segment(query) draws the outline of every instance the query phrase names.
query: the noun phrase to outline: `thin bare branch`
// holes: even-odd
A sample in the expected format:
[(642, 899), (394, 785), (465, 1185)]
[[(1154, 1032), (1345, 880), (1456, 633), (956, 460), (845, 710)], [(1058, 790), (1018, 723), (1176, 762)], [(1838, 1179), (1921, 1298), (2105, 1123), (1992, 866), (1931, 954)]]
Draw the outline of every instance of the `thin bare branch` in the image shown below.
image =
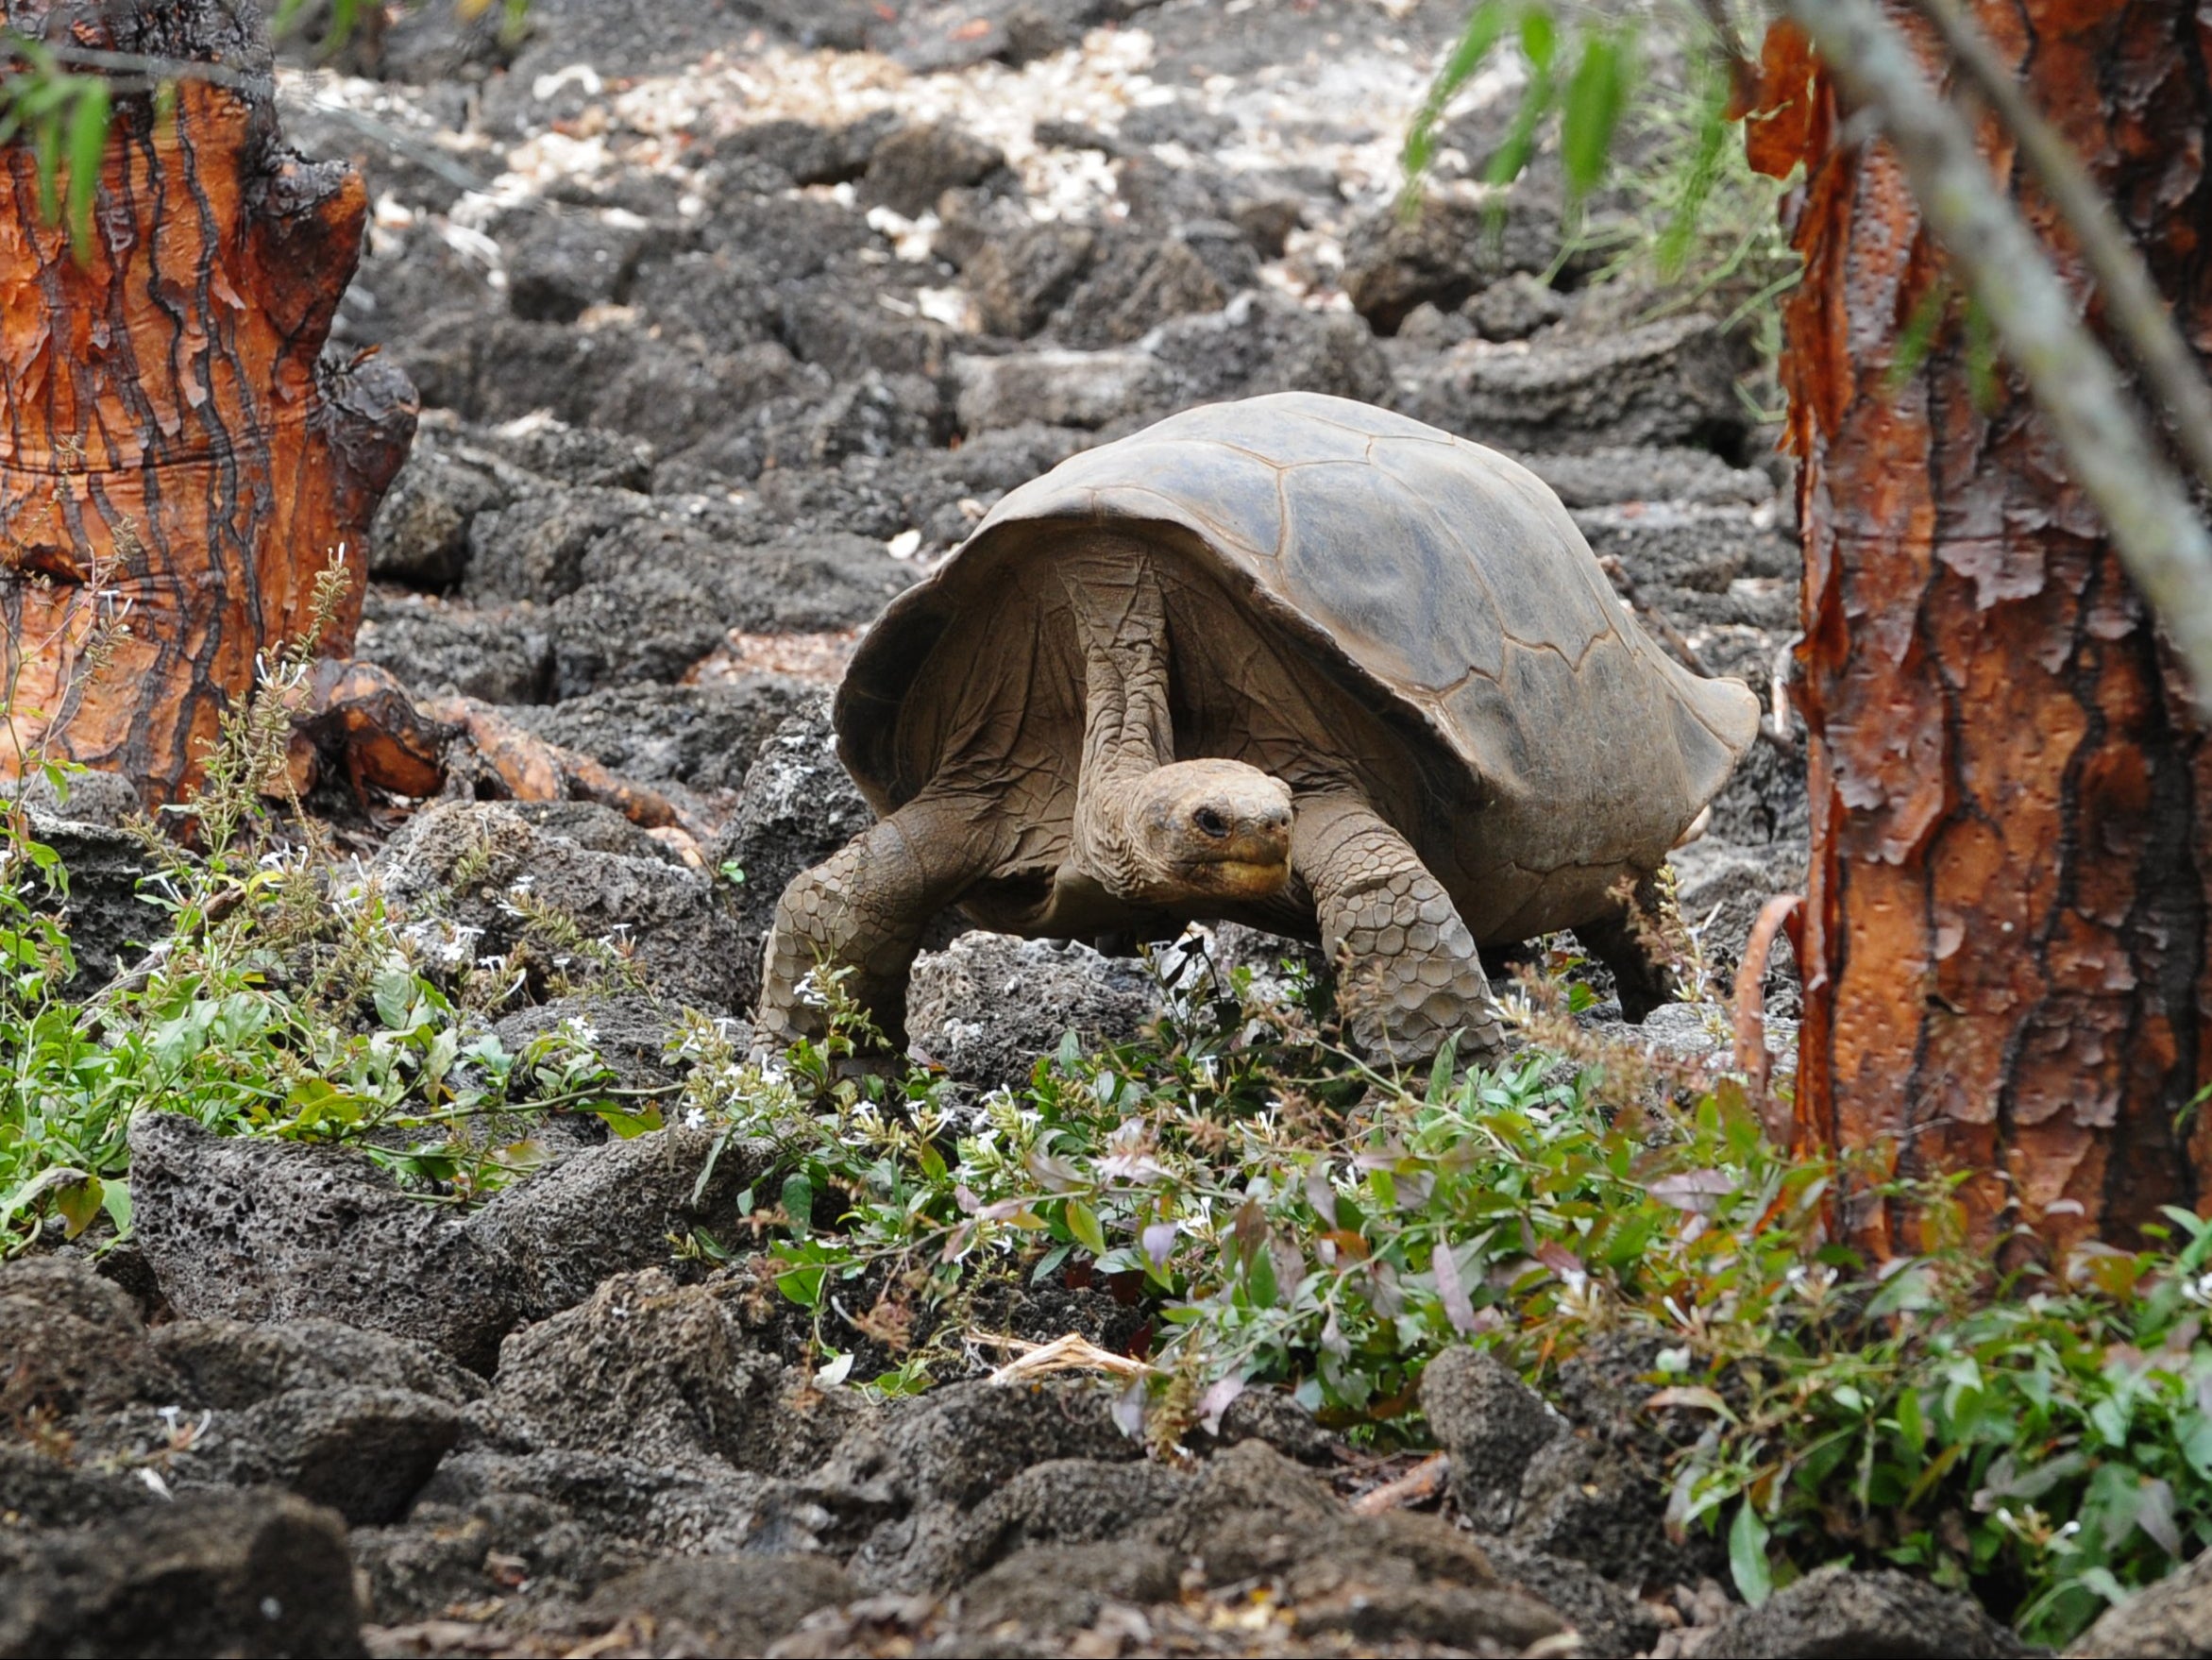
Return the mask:
[(1934, 90), (1907, 42), (1871, 0), (1787, 0), (1787, 10), (1808, 33), (1851, 102), (1875, 115), (1910, 179), (1922, 212), (1987, 314), (2072, 462), (2082, 486), (2105, 519), (2123, 565), (2166, 629), (2189, 674), (2198, 709), (2212, 716), (2212, 540), (2174, 470), (2169, 466), (2117, 368), (2079, 319), (2074, 301), (2007, 193), (1999, 188), (1965, 121)]
[(2137, 368), (2172, 417), (2176, 436), (2202, 483), (2212, 489), (2212, 391), (2125, 230), (2072, 145), (2036, 109), (1986, 38), (1954, 0), (1912, 0), (1936, 29), (1961, 68), (2018, 144), (2038, 181), (2067, 223), (2105, 296), (2110, 320), (2122, 332)]

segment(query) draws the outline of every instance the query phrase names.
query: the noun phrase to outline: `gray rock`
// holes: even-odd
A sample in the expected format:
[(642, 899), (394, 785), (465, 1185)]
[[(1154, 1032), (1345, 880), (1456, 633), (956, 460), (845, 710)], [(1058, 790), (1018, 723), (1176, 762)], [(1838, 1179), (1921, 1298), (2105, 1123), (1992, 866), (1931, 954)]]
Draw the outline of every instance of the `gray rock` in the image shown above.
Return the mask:
[(1152, 354), (1129, 350), (1088, 352), (1053, 348), (999, 357), (959, 356), (951, 362), (961, 430), (972, 433), (1028, 423), (1093, 429), (1157, 408), (1163, 400), (1163, 373)]
[(1444, 312), (1431, 303), (1425, 301), (1405, 317), (1396, 334), (1395, 345), (1397, 356), (1444, 351), (1474, 336), (1476, 332), (1475, 326), (1460, 313)]
[(2073, 1660), (2212, 1660), (2212, 1552), (2201, 1553), (2192, 1563), (2106, 1611), (2066, 1653)]
[(853, 1600), (859, 1590), (839, 1566), (820, 1555), (697, 1557), (651, 1564), (601, 1585), (579, 1613), (578, 1625), (587, 1632), (640, 1617), (652, 1620), (657, 1643), (686, 1646), (701, 1653), (758, 1653), (797, 1627), (810, 1612)]
[[(1806, 872), (1804, 851), (1786, 842), (1742, 847), (1716, 842), (1709, 837), (1673, 851), (1668, 857), (1677, 873), (1679, 906), (1685, 923), (1702, 928), (1702, 940), (1718, 968), (1731, 973), (1758, 914), (1769, 898), (1803, 890)], [(1786, 941), (1775, 953), (1776, 963), (1788, 957)]]
[(430, 1345), (325, 1319), (305, 1318), (271, 1325), (222, 1319), (182, 1320), (150, 1330), (151, 1349), (177, 1378), (173, 1396), (194, 1407), (237, 1411), (291, 1392), (314, 1392), (350, 1386), (406, 1392), (457, 1408), (482, 1395), (483, 1381)]
[(1046, 1459), (1019, 1471), (975, 1504), (925, 1504), (873, 1534), (853, 1560), (854, 1570), (872, 1590), (945, 1592), (1013, 1557), (1041, 1549), (1112, 1543), (1134, 1535), (1143, 1540), (1169, 1519), (1192, 1488), (1191, 1477), (1142, 1459), (1121, 1462), (1078, 1457)]
[(733, 866), (743, 879), (723, 891), (735, 919), (735, 972), (738, 1006), (751, 1008), (759, 997), (761, 955), (782, 891), (800, 872), (819, 863), (874, 822), (874, 815), (836, 756), (827, 696), (817, 693), (783, 722), (766, 743), (745, 779), (737, 813), (708, 849), (708, 865), (718, 872)]
[(1592, 337), (1545, 336), (1539, 340), (1501, 345), (1474, 340), (1433, 361), (1416, 379), (1401, 379), (1396, 403), (1401, 412), (1455, 433), (1513, 451), (1579, 449), (1595, 445), (1698, 447), (1730, 452), (1743, 445), (1748, 419), (1735, 395), (1737, 353), (1712, 318), (1692, 314)]
[(646, 243), (648, 228), (631, 216), (590, 215), (574, 210), (554, 212), (546, 204), (533, 204), (534, 211), (520, 211), (507, 215), (495, 233), (502, 245), (508, 279), (509, 306), (515, 316), (533, 321), (570, 323), (592, 306), (619, 301), (626, 294)]
[[(841, 1519), (818, 1502), (815, 1488), (707, 1461), (679, 1465), (572, 1449), (519, 1453), (484, 1447), (464, 1448), (447, 1457), (400, 1528), (387, 1531), (367, 1553), (380, 1614), (387, 1601), (421, 1609), (425, 1598), (458, 1580), (482, 1598), (500, 1589), (486, 1574), (485, 1546), (526, 1560), (549, 1545), (568, 1560), (562, 1565), (588, 1586), (608, 1575), (670, 1553), (705, 1555), (821, 1549)], [(457, 1562), (426, 1530), (475, 1548)]]
[(1357, 317), (1313, 312), (1262, 290), (1237, 295), (1219, 313), (1171, 319), (1144, 340), (1166, 379), (1158, 409), (1285, 391), (1309, 391), (1378, 403), (1390, 398), (1393, 383), (1389, 361), (1370, 330)]
[(1536, 275), (1519, 271), (1491, 284), (1467, 298), (1459, 313), (1484, 339), (1504, 341), (1523, 339), (1562, 319), (1569, 311), (1568, 301)]
[(1171, 318), (1219, 311), (1231, 296), (1256, 283), (1258, 270), (1252, 248), (1232, 227), (1203, 221), (1160, 238), (1128, 231), (1108, 238), (1089, 270), (1069, 294), (1051, 325), (1054, 337), (1066, 345), (1093, 349), (1136, 342)]
[(623, 1456), (655, 1466), (718, 1466), (747, 1437), (752, 1416), (775, 1412), (781, 1364), (742, 1346), (713, 1293), (701, 1287), (680, 1287), (658, 1268), (609, 1278), (578, 1305), (513, 1333), (502, 1347), (499, 1369), (485, 1407), (499, 1438), (536, 1450), (572, 1450)]
[(1695, 1582), (1694, 1562), (1666, 1538), (1663, 1521), (1665, 1489), (1659, 1470), (1642, 1466), (1636, 1450), (1582, 1434), (1564, 1434), (1548, 1441), (1532, 1456), (1523, 1476), (1519, 1506), (1507, 1537), (1526, 1549), (1582, 1563), (1605, 1577), (1625, 1584)]
[(59, 788), (42, 771), (25, 780), (0, 780), (0, 799), (21, 801), (45, 819), (111, 830), (124, 829), (130, 821), (144, 815), (145, 808), (137, 789), (123, 774), (90, 771), (66, 775)]
[(1496, 203), (1458, 193), (1432, 192), (1410, 220), (1393, 204), (1363, 219), (1346, 237), (1342, 285), (1356, 311), (1383, 334), (1394, 333), (1408, 314), (1425, 301), (1448, 312), (1510, 274), (1545, 272), (1557, 255), (1560, 232), (1557, 208), (1540, 205), (1525, 191), (1514, 191)]
[(172, 1307), (184, 1318), (264, 1322), (320, 1317), (419, 1341), (479, 1371), (489, 1370), (499, 1339), (516, 1319), (502, 1265), (481, 1247), (461, 1217), (399, 1193), (365, 1156), (296, 1144), (217, 1138), (185, 1115), (148, 1113), (135, 1119), (130, 1130), (135, 1233)]
[(981, 1634), (1010, 1625), (1034, 1633), (1072, 1633), (1092, 1626), (1107, 1604), (1136, 1605), (1174, 1601), (1179, 1594), (1180, 1562), (1162, 1547), (1139, 1539), (1088, 1546), (1042, 1545), (1022, 1549), (962, 1587), (952, 1618), (956, 1628)]
[(538, 832), (583, 849), (652, 862), (683, 865), (680, 855), (616, 810), (599, 802), (564, 800), (544, 802), (517, 802), (509, 804), (514, 811)]
[(1481, 1545), (1493, 1569), (1509, 1582), (1526, 1590), (1562, 1615), (1580, 1636), (1583, 1655), (1624, 1655), (1650, 1653), (1663, 1630), (1652, 1608), (1631, 1590), (1614, 1583), (1582, 1564), (1526, 1549), (1502, 1538), (1486, 1538)]
[(452, 1403), (409, 1390), (352, 1383), (280, 1392), (242, 1410), (216, 1413), (204, 1446), (175, 1459), (171, 1479), (180, 1484), (210, 1483), (228, 1487), (276, 1486), (340, 1513), (349, 1525), (373, 1525), (397, 1521), (460, 1438), (463, 1415)]
[[(28, 1444), (0, 1443), (0, 1511), (11, 1518), (10, 1531), (78, 1528), (95, 1521), (127, 1516), (163, 1501), (129, 1471), (86, 1461), (67, 1462)], [(6, 1543), (0, 1539), (0, 1564), (6, 1561)], [(5, 1630), (6, 1616), (0, 1613), (0, 1630)], [(6, 1568), (0, 1566), (0, 1583), (4, 1583)]]
[(771, 734), (817, 688), (786, 676), (759, 673), (723, 684), (694, 686), (646, 685), (611, 687), (549, 706), (507, 711), (515, 723), (549, 741), (595, 757), (622, 776), (647, 783), (675, 782), (702, 791), (737, 788)]
[(1323, 1482), (1259, 1442), (1245, 1442), (1210, 1460), (1155, 1536), (1197, 1559), (1207, 1581), (1218, 1587), (1258, 1576), (1279, 1580), (1283, 1602), (1297, 1609), (1300, 1629), (1336, 1633), (1364, 1643), (1438, 1642), (1470, 1650), (1487, 1644), (1516, 1652), (1563, 1629), (1560, 1616), (1527, 1592), (1504, 1584), (1475, 1543), (1436, 1517), (1399, 1512), (1370, 1518), (1348, 1514)]
[(1089, 268), (1096, 255), (1097, 234), (1087, 227), (1058, 221), (1026, 224), (1008, 234), (982, 242), (963, 263), (964, 276), (985, 331), (1023, 339), (1039, 332)]
[(1088, 1380), (1015, 1388), (982, 1382), (952, 1384), (892, 1409), (841, 1445), (819, 1472), (822, 1482), (878, 1489), (893, 1501), (908, 1507), (940, 1504), (970, 1512), (1025, 1470), (1053, 1459), (1082, 1459), (1116, 1464), (1140, 1459), (1142, 1449), (1116, 1427), (1107, 1392)]
[(1800, 863), (1810, 836), (1806, 770), (1807, 762), (1799, 727), (1799, 741), (1789, 754), (1765, 742), (1754, 744), (1711, 805), (1714, 816), (1707, 836), (1714, 843), (1743, 847), (1770, 843), (1790, 843)]
[(471, 608), (371, 589), (356, 644), (356, 655), (390, 670), (418, 696), (459, 694), (493, 703), (512, 705), (540, 703), (550, 696), (553, 677), (553, 644), (547, 618), (533, 607)]
[(1332, 1465), (1340, 1443), (1317, 1423), (1310, 1413), (1290, 1394), (1278, 1388), (1256, 1387), (1240, 1394), (1222, 1416), (1217, 1441), (1224, 1447), (1249, 1440), (1260, 1441), (1301, 1464), (1318, 1466)]
[[(388, 901), (427, 929), (477, 928), (476, 955), (508, 952), (530, 940), (540, 966), (576, 981), (631, 982), (712, 1012), (735, 1009), (745, 980), (733, 957), (740, 936), (716, 900), (712, 879), (676, 864), (596, 852), (536, 830), (513, 807), (496, 803), (447, 802), (417, 813), (380, 854), (372, 869)], [(545, 919), (532, 923), (525, 907)]]
[(897, 117), (889, 111), (880, 111), (843, 127), (828, 128), (797, 120), (776, 119), (748, 123), (712, 141), (710, 166), (754, 162), (788, 181), (773, 188), (847, 183), (861, 178), (877, 144), (898, 127)]
[(178, 1398), (182, 1381), (167, 1360), (151, 1345), (131, 1297), (76, 1258), (46, 1257), (0, 1263), (0, 1352), (9, 1357), (6, 1373), (0, 1375), (0, 1410), (10, 1423), (26, 1421), (34, 1414), (58, 1420), (102, 1415), (144, 1400)]
[(642, 492), (649, 489), (655, 457), (651, 444), (621, 432), (587, 427), (577, 427), (540, 414), (522, 417), (494, 428), (470, 431), (471, 445), (491, 451), (515, 466), (567, 486)]
[(762, 1147), (741, 1143), (717, 1148), (717, 1137), (702, 1129), (672, 1127), (657, 1133), (609, 1142), (574, 1153), (531, 1181), (503, 1191), (469, 1220), (478, 1246), (503, 1264), (514, 1306), (524, 1318), (541, 1319), (588, 1299), (608, 1276), (667, 1262), (669, 1233), (695, 1224), (735, 1240), (734, 1200), (767, 1165), (772, 1155)]
[(1520, 1506), (1523, 1479), (1536, 1454), (1567, 1426), (1519, 1377), (1490, 1352), (1464, 1346), (1444, 1349), (1426, 1368), (1420, 1383), (1420, 1403), (1438, 1443), (1450, 1458), (1450, 1487), (1462, 1514), (1479, 1530), (1495, 1533), (1511, 1526)]
[[(575, 1510), (502, 1481), (533, 1462), (476, 1450), (452, 1454), (429, 1490), (439, 1497), (419, 1499), (403, 1523), (353, 1530), (350, 1540), (367, 1618), (384, 1625), (438, 1618), (453, 1606), (498, 1599), (512, 1609), (517, 1604), (516, 1564), (530, 1602), (544, 1601), (569, 1611), (597, 1585), (652, 1558), (652, 1550), (609, 1530), (599, 1515), (581, 1519)], [(640, 1506), (650, 1502), (642, 1486), (643, 1473), (601, 1468), (594, 1472)], [(700, 1487), (671, 1474), (667, 1486)]]
[(562, 997), (511, 1012), (498, 1020), (493, 1031), (512, 1056), (528, 1057), (532, 1044), (549, 1034), (562, 1033), (588, 1044), (610, 1074), (616, 1089), (656, 1090), (678, 1080), (666, 1053), (676, 1027), (675, 1016), (666, 1004), (647, 996), (632, 995)]
[(881, 140), (873, 148), (858, 194), (863, 206), (881, 204), (911, 220), (933, 207), (944, 190), (980, 185), (1007, 169), (1002, 151), (948, 122), (908, 127)]
[(458, 586), (465, 572), (470, 551), (470, 529), (478, 515), (505, 506), (511, 496), (493, 472), (440, 447), (418, 444), (391, 484), (371, 525), (369, 571), (372, 579), (395, 582), (417, 588), (442, 590)]
[(1738, 1610), (1709, 1630), (1697, 1652), (1700, 1660), (1825, 1660), (1866, 1655), (1881, 1660), (2010, 1660), (2038, 1652), (1991, 1618), (1970, 1598), (1895, 1570), (1860, 1572), (1828, 1567), (1780, 1590), (1759, 1608)]
[(1082, 943), (1026, 940), (978, 931), (963, 934), (942, 952), (923, 953), (915, 965), (908, 1004), (909, 1042), (960, 1079), (987, 1088), (1025, 1084), (1038, 1059), (1053, 1052), (1070, 1030), (1088, 1047), (1133, 1041), (1165, 1010), (1158, 989), (1140, 962), (1105, 957)]
[[(725, 1149), (701, 1191), (701, 1177), (716, 1141), (708, 1132), (680, 1128), (578, 1150), (533, 1181), (505, 1191), (466, 1219), (405, 1195), (361, 1155), (284, 1143), (215, 1138), (182, 1115), (144, 1114), (132, 1126), (136, 1233), (174, 1309), (188, 1319), (260, 1322), (327, 1319), (425, 1345), (479, 1372), (489, 1372), (501, 1337), (522, 1318), (547, 1314), (588, 1295), (605, 1277), (667, 1261), (668, 1232), (696, 1222), (727, 1224), (726, 1206), (755, 1159), (743, 1148)], [(365, 1338), (335, 1349), (359, 1363), (358, 1381), (446, 1401), (465, 1391), (447, 1373), (372, 1366), (359, 1354)], [(312, 1377), (295, 1364), (289, 1378)]]
[(1675, 448), (1599, 447), (1578, 452), (1545, 452), (1528, 455), (1525, 464), (1549, 485), (1570, 509), (1598, 508), (1632, 502), (1663, 501), (1702, 505), (1757, 507), (1776, 500), (1775, 483), (1760, 467), (1736, 467), (1708, 450)]
[(870, 369), (859, 379), (840, 386), (812, 417), (807, 443), (807, 459), (819, 465), (834, 465), (851, 455), (885, 456), (900, 449), (933, 446), (949, 432), (950, 421), (935, 380), (916, 373), (886, 375)]
[[(33, 805), (29, 814), (32, 838), (56, 852), (68, 877), (67, 896), (33, 891), (33, 903), (58, 916), (67, 932), (76, 962), (76, 986), (89, 991), (139, 959), (147, 944), (169, 934), (168, 917), (140, 895), (140, 883), (157, 873), (160, 864), (138, 837), (117, 829), (76, 820), (50, 817)], [(112, 794), (95, 786), (93, 795)]]
[(0, 1533), (0, 1656), (65, 1655), (279, 1654), (310, 1657), (365, 1654), (343, 1522), (338, 1516), (288, 1494), (262, 1491), (245, 1493), (182, 1493), (174, 1501), (86, 1528), (41, 1534)]
[[(1596, 554), (1616, 556), (1646, 595), (1679, 622), (1748, 622), (1774, 630), (1793, 623), (1801, 556), (1794, 539), (1776, 529), (1770, 505), (1643, 503), (1576, 510), (1574, 517)], [(1762, 608), (1745, 612), (1745, 595), (1763, 591), (1776, 596), (1786, 611), (1771, 615)], [(1771, 585), (1746, 585), (1746, 579), (1767, 579)]]
[(470, 531), (467, 589), (472, 598), (529, 600), (546, 604), (576, 590), (584, 581), (583, 561), (592, 545), (618, 526), (653, 517), (651, 500), (628, 491), (595, 488), (559, 488), (477, 517)]

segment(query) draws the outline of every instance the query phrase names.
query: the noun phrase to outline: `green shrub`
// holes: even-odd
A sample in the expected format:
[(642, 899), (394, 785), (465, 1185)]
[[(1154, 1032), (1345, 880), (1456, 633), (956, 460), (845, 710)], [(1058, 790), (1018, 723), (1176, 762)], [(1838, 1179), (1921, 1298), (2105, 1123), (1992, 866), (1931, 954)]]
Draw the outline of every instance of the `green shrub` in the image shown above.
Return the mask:
[[(776, 1207), (767, 1255), (782, 1294), (811, 1313), (828, 1372), (842, 1378), (859, 1339), (908, 1328), (907, 1310), (956, 1304), (986, 1275), (1046, 1281), (1071, 1268), (1137, 1280), (1155, 1314), (1150, 1438), (1167, 1448), (1245, 1382), (1275, 1382), (1356, 1439), (1407, 1440), (1421, 1433), (1413, 1388), (1427, 1359), (1459, 1341), (1495, 1347), (1539, 1385), (1603, 1333), (1652, 1339), (1651, 1424), (1673, 1444), (1669, 1526), (1726, 1535), (1738, 1586), (1749, 1600), (1825, 1560), (1905, 1564), (1974, 1589), (2037, 1640), (2066, 1641), (2126, 1589), (2156, 1580), (2212, 1539), (2212, 1349), (2199, 1320), (2211, 1291), (2212, 1226), (2176, 1212), (2174, 1235), (2139, 1253), (2080, 1252), (2069, 1278), (2030, 1267), (1992, 1281), (1987, 1259), (1955, 1245), (1871, 1272), (1827, 1231), (1835, 1166), (1777, 1150), (1737, 1082), (1723, 1077), (1678, 1106), (1637, 1076), (1643, 1106), (1618, 1105), (1633, 1058), (1578, 1071), (1544, 1051), (1456, 1079), (1447, 1055), (1426, 1079), (1387, 1078), (1322, 1042), (1318, 999), (1268, 1006), (1241, 973), (1178, 1002), (1156, 1042), (1085, 1053), (1070, 1037), (1026, 1085), (972, 1102), (940, 1076), (840, 1076), (867, 1035), (831, 989), (833, 1039), (767, 1068), (737, 1055), (703, 1023), (688, 1035), (691, 1109), (785, 1149), (757, 1200)], [(954, 1323), (873, 1383), (904, 1392), (959, 1351)], [(1916, 1194), (1938, 1238), (1954, 1210), (1937, 1190)]]

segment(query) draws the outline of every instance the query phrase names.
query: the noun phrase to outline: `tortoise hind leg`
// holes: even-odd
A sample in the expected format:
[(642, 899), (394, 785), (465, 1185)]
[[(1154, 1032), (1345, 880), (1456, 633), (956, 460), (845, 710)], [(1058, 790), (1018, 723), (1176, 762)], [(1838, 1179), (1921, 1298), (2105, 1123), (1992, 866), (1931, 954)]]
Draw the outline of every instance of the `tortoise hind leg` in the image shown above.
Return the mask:
[(783, 892), (764, 952), (762, 994), (756, 1017), (756, 1039), (773, 1049), (824, 1035), (826, 1011), (804, 990), (813, 970), (850, 970), (845, 986), (894, 1048), (904, 1049), (907, 984), (912, 963), (933, 921), (996, 863), (996, 847), (980, 827), (989, 818), (969, 798), (923, 794), (871, 828), (825, 862), (798, 874)]
[(1292, 834), (1292, 868), (1313, 896), (1324, 951), (1340, 965), (1338, 999), (1347, 1031), (1358, 1047), (1372, 1057), (1409, 1066), (1431, 1059), (1453, 1031), (1461, 1033), (1461, 1055), (1469, 1059), (1495, 1058), (1506, 1050), (1506, 1035), (1471, 933), (1444, 889), (1403, 838), (1363, 800), (1348, 794), (1298, 798)]
[(1648, 874), (1625, 892), (1617, 908), (1573, 930), (1583, 947), (1606, 966), (1613, 979), (1625, 1021), (1640, 1025), (1652, 1010), (1677, 999), (1680, 986), (1663, 944), (1664, 923), (1655, 879)]

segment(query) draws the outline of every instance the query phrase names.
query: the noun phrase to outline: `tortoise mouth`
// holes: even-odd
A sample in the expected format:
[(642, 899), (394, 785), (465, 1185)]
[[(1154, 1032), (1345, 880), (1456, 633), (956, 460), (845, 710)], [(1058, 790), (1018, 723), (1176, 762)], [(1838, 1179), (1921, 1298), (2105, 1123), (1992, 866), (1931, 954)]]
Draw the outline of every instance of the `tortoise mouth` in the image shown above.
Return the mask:
[(1190, 872), (1195, 884), (1211, 895), (1256, 900), (1270, 898), (1281, 892), (1289, 883), (1291, 872), (1287, 854), (1276, 858), (1226, 856), (1196, 862)]

